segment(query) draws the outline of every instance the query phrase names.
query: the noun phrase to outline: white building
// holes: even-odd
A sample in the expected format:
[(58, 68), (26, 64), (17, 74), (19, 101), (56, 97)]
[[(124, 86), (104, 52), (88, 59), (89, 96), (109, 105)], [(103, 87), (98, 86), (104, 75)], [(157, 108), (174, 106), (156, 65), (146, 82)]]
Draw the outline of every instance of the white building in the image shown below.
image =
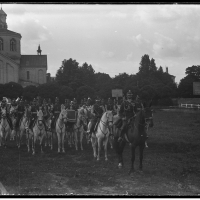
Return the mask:
[(37, 55), (21, 55), (21, 38), (22, 38), (21, 34), (8, 30), (8, 27), (6, 21), (7, 14), (1, 8), (0, 13), (0, 84), (4, 84), (10, 82), (15, 82), (20, 84), (24, 87), (28, 85), (37, 85), (41, 84), (46, 83), (47, 61), (47, 55), (41, 55), (41, 50), (39, 45), (37, 52)]

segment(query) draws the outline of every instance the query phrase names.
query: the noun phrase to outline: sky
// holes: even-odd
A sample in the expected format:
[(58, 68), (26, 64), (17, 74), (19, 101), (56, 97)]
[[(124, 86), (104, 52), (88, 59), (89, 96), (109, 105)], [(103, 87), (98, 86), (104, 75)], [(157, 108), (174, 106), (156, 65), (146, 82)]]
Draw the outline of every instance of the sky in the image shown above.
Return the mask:
[(2, 8), (7, 15), (7, 21), (8, 29), (22, 35), (21, 44), (21, 55), (35, 55), (39, 44), (42, 50), (42, 55), (47, 55), (48, 67), (47, 71), (51, 76), (55, 76), (57, 71), (61, 66), (63, 60), (72, 58), (78, 62), (80, 67), (84, 62), (91, 64), (96, 73), (100, 72), (108, 74), (113, 78), (121, 73), (134, 74), (138, 73), (140, 60), (145, 54), (154, 59), (157, 67), (162, 66), (165, 72), (167, 66), (170, 74), (175, 75), (177, 84), (185, 75), (185, 69), (193, 65), (200, 65), (200, 5), (194, 4), (131, 4), (17, 4), (2, 4)]

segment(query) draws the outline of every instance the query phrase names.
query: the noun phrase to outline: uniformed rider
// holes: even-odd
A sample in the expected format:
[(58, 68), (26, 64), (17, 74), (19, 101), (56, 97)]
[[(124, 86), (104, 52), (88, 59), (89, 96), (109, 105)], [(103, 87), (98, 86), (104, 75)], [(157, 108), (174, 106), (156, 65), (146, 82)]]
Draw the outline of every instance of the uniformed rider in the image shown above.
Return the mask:
[(133, 94), (132, 93), (130, 90), (127, 93), (127, 100), (124, 100), (121, 105), (119, 111), (119, 119), (114, 123), (116, 124), (118, 123), (120, 119), (122, 119), (122, 123), (123, 122), (119, 137), (118, 141), (121, 141), (123, 139), (127, 126), (128, 122), (130, 122), (130, 119), (135, 117), (135, 105), (132, 99)]
[(92, 120), (91, 118), (91, 127), (89, 131), (89, 140), (90, 140), (92, 132), (95, 132), (97, 128), (99, 122), (102, 116), (104, 111), (103, 110), (101, 106), (100, 105), (101, 103), (99, 99), (96, 99), (95, 103), (92, 108), (91, 112), (94, 116)]
[(12, 132), (13, 128), (12, 122), (10, 116), (9, 109), (7, 103), (8, 103), (8, 99), (5, 97), (4, 96), (1, 104), (1, 112), (3, 108), (4, 110), (5, 108), (6, 113), (6, 117), (11, 129)]
[(106, 111), (114, 111), (114, 106), (111, 99), (109, 97), (106, 105)]
[(37, 106), (36, 102), (37, 103), (35, 98), (34, 98), (32, 103), (31, 110), (31, 115), (30, 120), (29, 127), (32, 131), (33, 125), (34, 123), (37, 118), (37, 114), (39, 103)]

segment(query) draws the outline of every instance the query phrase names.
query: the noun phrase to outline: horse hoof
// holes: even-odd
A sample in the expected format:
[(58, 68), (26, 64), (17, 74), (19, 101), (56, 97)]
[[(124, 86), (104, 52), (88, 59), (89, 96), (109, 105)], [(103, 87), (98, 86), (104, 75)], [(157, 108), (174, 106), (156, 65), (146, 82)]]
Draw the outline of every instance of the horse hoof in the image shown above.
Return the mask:
[(118, 166), (118, 168), (122, 168), (122, 163), (119, 163)]

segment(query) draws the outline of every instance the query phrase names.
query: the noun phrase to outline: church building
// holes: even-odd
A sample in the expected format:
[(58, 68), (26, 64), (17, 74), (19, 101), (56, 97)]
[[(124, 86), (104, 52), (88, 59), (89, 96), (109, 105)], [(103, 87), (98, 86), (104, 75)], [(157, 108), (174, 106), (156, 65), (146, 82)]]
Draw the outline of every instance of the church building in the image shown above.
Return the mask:
[(24, 87), (29, 85), (33, 85), (38, 86), (38, 85), (46, 83), (47, 61), (47, 55), (41, 55), (42, 51), (39, 44), (38, 49), (36, 55), (21, 55), (21, 38), (22, 38), (21, 34), (8, 30), (8, 27), (6, 21), (7, 14), (1, 8), (0, 13), (0, 84), (3, 84), (11, 82), (15, 82), (20, 84)]

